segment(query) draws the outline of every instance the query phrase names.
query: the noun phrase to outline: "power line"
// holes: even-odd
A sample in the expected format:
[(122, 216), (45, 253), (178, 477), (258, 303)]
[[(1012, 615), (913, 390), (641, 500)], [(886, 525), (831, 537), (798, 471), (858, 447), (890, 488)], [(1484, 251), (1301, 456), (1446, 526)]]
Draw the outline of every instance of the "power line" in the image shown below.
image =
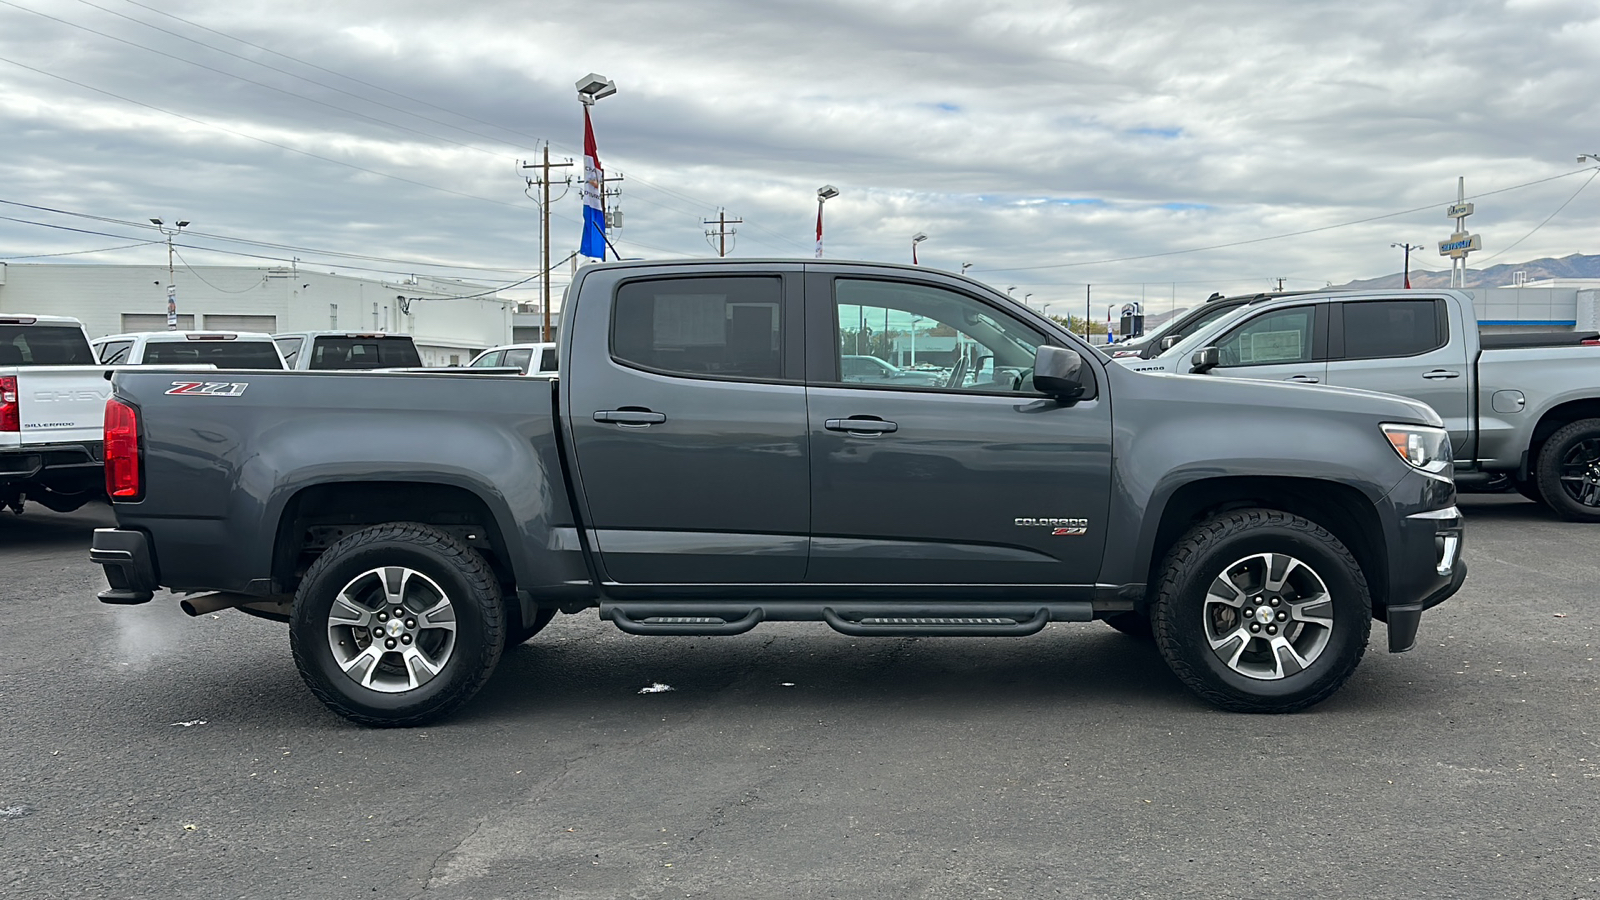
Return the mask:
[(1600, 174), (1600, 168), (1596, 168), (1589, 178), (1546, 218), (1521, 238), (1494, 254), (1479, 261), (1480, 271), (1484, 264), (1511, 250), (1546, 225), (1568, 205)]
[(161, 243), (157, 241), (139, 241), (139, 242), (104, 248), (28, 255), (0, 257), (0, 260), (19, 260), (48, 258), (109, 252), (146, 246)]

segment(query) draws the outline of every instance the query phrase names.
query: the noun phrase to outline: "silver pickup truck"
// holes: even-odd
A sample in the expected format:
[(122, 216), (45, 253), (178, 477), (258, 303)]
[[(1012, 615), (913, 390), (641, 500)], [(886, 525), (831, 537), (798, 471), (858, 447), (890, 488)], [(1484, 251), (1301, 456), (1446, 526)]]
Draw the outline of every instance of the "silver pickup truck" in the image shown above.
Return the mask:
[(1200, 374), (1351, 387), (1396, 394), (1425, 402), (1442, 417), (1451, 434), (1457, 483), (1466, 486), (1506, 477), (1522, 493), (1572, 521), (1600, 522), (1600, 343), (1592, 332), (1480, 335), (1470, 295), (1449, 290), (1399, 292), (1331, 292), (1267, 298), (1251, 302), (1191, 334), (1153, 359), (1118, 359), (1134, 371)]

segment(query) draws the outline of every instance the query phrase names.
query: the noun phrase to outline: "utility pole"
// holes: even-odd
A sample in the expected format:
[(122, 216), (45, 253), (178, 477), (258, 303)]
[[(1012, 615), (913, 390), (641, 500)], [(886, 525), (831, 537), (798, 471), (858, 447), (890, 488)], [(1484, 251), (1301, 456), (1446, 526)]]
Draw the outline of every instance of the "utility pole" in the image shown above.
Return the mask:
[(169, 272), (169, 277), (167, 285), (167, 324), (168, 330), (177, 330), (178, 319), (176, 303), (176, 291), (175, 282), (173, 237), (190, 224), (189, 220), (175, 222), (175, 228), (169, 231), (162, 220), (158, 218), (152, 218), (148, 220), (159, 229), (165, 237), (168, 252)]
[(1411, 283), (1409, 279), (1409, 256), (1411, 252), (1421, 250), (1423, 245), (1407, 243), (1391, 243), (1389, 247), (1393, 248), (1398, 247), (1403, 249), (1404, 253), (1403, 284), (1405, 289), (1411, 289)]
[(1087, 342), (1090, 334), (1089, 327), (1092, 316), (1092, 312), (1091, 291), (1092, 285), (1086, 283), (1086, 292), (1085, 296), (1086, 304), (1086, 314), (1084, 318), (1084, 330), (1083, 337)]
[(1281, 293), (1284, 289), (1283, 285), (1284, 281), (1284, 277), (1279, 277), (1275, 280), (1277, 281), (1277, 286), (1276, 291)]
[(718, 217), (714, 220), (703, 220), (703, 224), (708, 225), (717, 224), (717, 231), (706, 231), (707, 238), (715, 237), (718, 239), (717, 248), (720, 257), (725, 257), (727, 250), (726, 237), (736, 235), (736, 230), (728, 228), (729, 225), (742, 224), (742, 218), (728, 219), (724, 209), (719, 207)]
[[(522, 169), (540, 169), (540, 174), (534, 178), (526, 179), (530, 188), (536, 184), (541, 188), (540, 212), (541, 216), (541, 269), (542, 297), (541, 308), (543, 317), (541, 342), (550, 342), (551, 336), (550, 231), (551, 203), (550, 189), (552, 168), (572, 167), (573, 162), (569, 159), (561, 163), (550, 162), (549, 146), (546, 142), (541, 163), (521, 165)], [(564, 178), (564, 185), (570, 186), (571, 180), (569, 176)]]

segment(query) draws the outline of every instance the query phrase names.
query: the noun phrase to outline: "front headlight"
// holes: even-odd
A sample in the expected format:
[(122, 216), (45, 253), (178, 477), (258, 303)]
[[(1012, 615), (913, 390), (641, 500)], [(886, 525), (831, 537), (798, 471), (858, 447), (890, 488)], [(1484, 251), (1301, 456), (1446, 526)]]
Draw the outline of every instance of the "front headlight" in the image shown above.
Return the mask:
[(1453, 457), (1449, 434), (1445, 429), (1427, 426), (1387, 424), (1380, 426), (1394, 450), (1410, 465), (1433, 474), (1446, 475), (1451, 471)]

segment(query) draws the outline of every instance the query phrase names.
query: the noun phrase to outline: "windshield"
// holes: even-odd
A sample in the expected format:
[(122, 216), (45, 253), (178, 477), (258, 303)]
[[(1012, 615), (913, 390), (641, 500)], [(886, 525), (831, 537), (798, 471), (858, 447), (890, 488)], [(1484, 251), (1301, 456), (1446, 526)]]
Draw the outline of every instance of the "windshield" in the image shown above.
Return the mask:
[(148, 365), (213, 365), (222, 369), (246, 369), (279, 370), (284, 368), (276, 349), (270, 341), (186, 341), (181, 343), (170, 341), (156, 341), (146, 344), (141, 363)]
[(316, 337), (313, 347), (313, 355), (310, 368), (316, 370), (361, 370), (379, 368), (422, 367), (420, 356), (410, 338), (392, 337), (329, 337)]
[(93, 353), (81, 329), (69, 326), (25, 325), (0, 325), (0, 366), (30, 366), (89, 365), (95, 362)]

